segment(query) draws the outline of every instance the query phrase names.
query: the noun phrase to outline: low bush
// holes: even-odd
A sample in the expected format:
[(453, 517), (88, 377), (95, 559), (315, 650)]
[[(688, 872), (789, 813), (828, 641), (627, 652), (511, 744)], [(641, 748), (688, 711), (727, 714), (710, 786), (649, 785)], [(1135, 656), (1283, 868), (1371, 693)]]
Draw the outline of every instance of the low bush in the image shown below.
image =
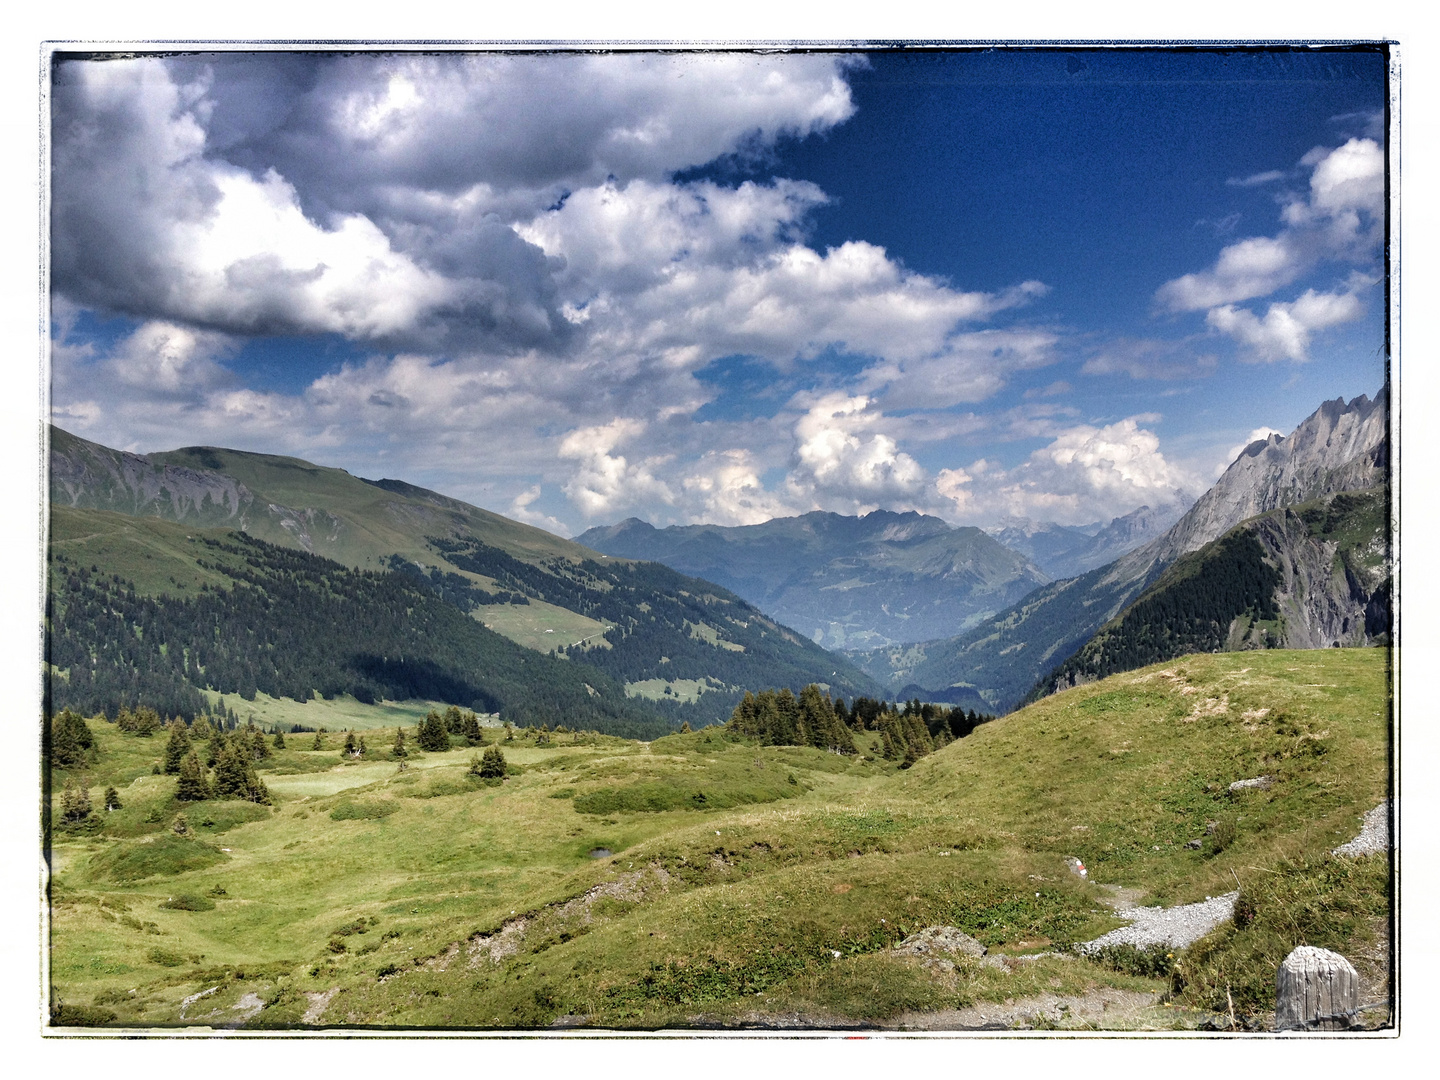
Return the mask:
[(374, 819), (384, 818), (398, 811), (400, 805), (390, 800), (368, 800), (350, 801), (346, 800), (331, 809), (330, 818), (336, 821)]
[(179, 894), (162, 902), (159, 906), (164, 909), (186, 911), (204, 911), (213, 910), (216, 906), (214, 901), (206, 897), (187, 894)]

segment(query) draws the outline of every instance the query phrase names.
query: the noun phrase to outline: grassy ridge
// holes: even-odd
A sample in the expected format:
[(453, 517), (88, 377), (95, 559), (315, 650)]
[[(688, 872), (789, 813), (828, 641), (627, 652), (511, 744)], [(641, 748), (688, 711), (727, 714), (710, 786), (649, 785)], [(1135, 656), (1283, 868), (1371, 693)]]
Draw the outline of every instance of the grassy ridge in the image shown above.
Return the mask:
[[(1360, 815), (1385, 797), (1388, 758), (1387, 651), (1371, 649), (1201, 655), (1067, 691), (983, 727), (907, 769), (805, 749), (749, 746), (712, 729), (640, 745), (617, 740), (502, 743), (518, 774), (493, 787), (464, 778), (469, 751), (425, 755), (402, 773), (391, 762), (340, 764), (335, 751), (282, 750), (261, 771), (279, 805), (253, 820), (196, 827), (197, 840), (226, 850), (214, 865), (122, 883), (108, 869), (122, 852), (170, 830), (172, 779), (148, 774), (161, 746), (93, 723), (102, 756), (84, 775), (90, 787), (116, 782), (127, 805), (97, 832), (56, 835), (51, 981), (71, 1007), (113, 1012), (116, 1023), (180, 1023), (179, 1000), (217, 986), (182, 1022), (230, 1023), (250, 992), (266, 1004), (246, 1026), (295, 1025), (326, 994), (318, 1023), (481, 1028), (543, 1026), (568, 1013), (613, 1026), (726, 1023), (791, 1013), (875, 1022), (918, 1010), (1105, 986), (1173, 993), (1175, 1004), (1213, 1010), (1229, 988), (1243, 1013), (1266, 1009), (1275, 950), (1322, 940), (1360, 962), (1371, 953), (1387, 910), (1384, 858), (1341, 862), (1325, 854), (1357, 831)], [(1256, 899), (1259, 916), (1245, 928), (1222, 929), (1172, 971), (1132, 974), (1065, 956), (994, 967), (963, 959), (945, 971), (887, 952), (909, 931), (954, 924), (1005, 956), (1047, 951), (1120, 925), (1100, 903), (1099, 881), (1144, 889), (1146, 903), (1188, 902), (1236, 888)], [(724, 793), (731, 809), (634, 807), (617, 797), (585, 814), (586, 796), (636, 789)], [(1184, 844), (1222, 816), (1236, 826), (1228, 848), (1192, 850)], [(1132, 1019), (1147, 1026), (1197, 1022), (1198, 1013), (1160, 1008)], [(1262, 774), (1276, 778), (1271, 789), (1232, 797), (1229, 782)], [(213, 911), (161, 908), (176, 895), (215, 898)], [(1090, 882), (1068, 873), (1066, 856), (1084, 859)], [(762, 801), (782, 775), (791, 797)], [(336, 808), (365, 804), (376, 816)]]

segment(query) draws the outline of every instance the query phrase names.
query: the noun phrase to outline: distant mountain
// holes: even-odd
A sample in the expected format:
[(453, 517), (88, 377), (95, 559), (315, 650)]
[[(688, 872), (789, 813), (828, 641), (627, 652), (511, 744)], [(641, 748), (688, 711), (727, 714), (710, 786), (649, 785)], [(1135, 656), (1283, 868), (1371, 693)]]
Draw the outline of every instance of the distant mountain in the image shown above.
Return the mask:
[(1080, 526), (1068, 526), (1050, 522), (1037, 523), (1026, 519), (1010, 519), (987, 532), (1001, 544), (1027, 557), (1048, 576), (1057, 580), (1076, 576), (1105, 565), (1163, 533), (1180, 517), (1185, 508), (1177, 504), (1161, 510), (1143, 506), (1106, 524), (1101, 522)]
[(1109, 564), (1074, 578), (1048, 584), (965, 634), (947, 639), (848, 655), (871, 676), (896, 688), (914, 683), (938, 691), (951, 687), (975, 690), (993, 709), (1011, 709), (1039, 680), (1079, 650), (1099, 628), (1120, 613), (1180, 557), (1215, 540), (1245, 520), (1268, 511), (1346, 492), (1380, 488), (1388, 482), (1388, 396), (1384, 389), (1372, 400), (1364, 395), (1347, 404), (1342, 398), (1325, 403), (1286, 437), (1274, 436), (1247, 446), (1216, 483), (1166, 533)]
[(878, 510), (862, 517), (817, 512), (748, 526), (691, 525), (658, 529), (634, 517), (610, 527), (592, 528), (576, 538), (577, 542), (610, 555), (658, 561), (679, 571), (721, 584), (779, 621), (834, 649), (919, 641), (955, 633), (1019, 599), (1049, 578), (1026, 559), (975, 527), (954, 528), (934, 516)]
[(1186, 654), (1252, 648), (1319, 648), (1381, 644), (1390, 641), (1389, 513), (1384, 488), (1339, 494), (1258, 515), (1176, 561), (1124, 611), (1105, 625), (1072, 657), (1037, 684), (1029, 699)]
[[(744, 690), (823, 683), (844, 697), (879, 696), (881, 688), (848, 663), (716, 585), (689, 577), (657, 563), (613, 559), (559, 537), (400, 480), (371, 481), (293, 458), (201, 447), (141, 456), (106, 448), (52, 427), (49, 464), (52, 523), (65, 516), (64, 528), (52, 528), (52, 547), (122, 577), (142, 596), (181, 600), (202, 586), (229, 588), (196, 570), (192, 550), (136, 522), (171, 521), (190, 529), (230, 529), (280, 546), (319, 555), (355, 569), (400, 574), (412, 584), (522, 646), (582, 661), (665, 715), (695, 723), (725, 718)], [(470, 684), (480, 686), (482, 673), (469, 673)]]

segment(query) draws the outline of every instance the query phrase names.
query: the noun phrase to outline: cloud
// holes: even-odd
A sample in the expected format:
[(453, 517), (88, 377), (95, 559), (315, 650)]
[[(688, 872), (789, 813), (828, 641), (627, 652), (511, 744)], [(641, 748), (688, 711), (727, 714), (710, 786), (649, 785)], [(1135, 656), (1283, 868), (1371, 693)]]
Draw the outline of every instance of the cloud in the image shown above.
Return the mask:
[(1309, 289), (1293, 302), (1278, 302), (1270, 304), (1263, 319), (1248, 310), (1227, 305), (1213, 309), (1206, 315), (1208, 325), (1234, 338), (1246, 348), (1241, 358), (1261, 362), (1272, 362), (1285, 359), (1301, 363), (1309, 359), (1308, 350), (1311, 337), (1315, 332), (1359, 318), (1364, 309), (1354, 292), (1334, 293), (1318, 293)]
[(652, 178), (736, 152), (758, 152), (778, 139), (827, 129), (854, 112), (843, 73), (856, 63), (834, 56), (414, 56), (314, 57), (238, 54), (204, 59), (76, 61), (58, 65), (54, 93), (52, 277), (57, 291), (85, 305), (237, 333), (335, 333), (405, 348), (437, 350), (563, 348), (574, 331), (559, 309), (553, 275), (558, 266), (513, 228), (581, 185)]
[(1059, 336), (1051, 332), (1026, 329), (968, 331), (952, 335), (933, 355), (893, 360), (866, 368), (859, 380), (859, 387), (873, 393), (886, 409), (944, 409), (958, 404), (984, 401), (1004, 386), (1009, 373), (1054, 364)]
[(559, 457), (578, 461), (579, 466), (564, 487), (565, 493), (587, 519), (602, 515), (613, 516), (633, 506), (652, 501), (674, 504), (675, 496), (668, 486), (653, 474), (654, 467), (665, 462), (663, 457), (650, 458), (632, 465), (623, 455), (610, 453), (619, 446), (641, 435), (646, 428), (643, 422), (625, 418), (618, 418), (607, 424), (573, 431), (560, 444)]
[(1230, 178), (1226, 180), (1226, 186), (1245, 187), (1258, 186), (1275, 182), (1286, 178), (1287, 174), (1279, 170), (1268, 170), (1242, 178)]
[(911, 457), (898, 449), (895, 439), (875, 429), (883, 419), (879, 412), (869, 408), (869, 398), (830, 392), (814, 404), (795, 426), (796, 447), (788, 485), (794, 494), (804, 493), (826, 507), (838, 503), (872, 506), (911, 499), (920, 493), (926, 479), (925, 470)]
[(743, 448), (707, 452), (683, 479), (682, 484), (688, 504), (688, 521), (725, 525), (741, 525), (758, 524), (776, 517), (791, 516), (814, 508), (813, 504), (804, 501), (798, 507), (778, 494), (767, 490), (759, 475), (759, 467), (753, 454)]
[(1186, 379), (1210, 376), (1216, 369), (1218, 361), (1214, 354), (1198, 352), (1194, 339), (1171, 341), (1120, 337), (1106, 343), (1081, 366), (1082, 373), (1089, 375), (1125, 374), (1135, 379)]
[(1384, 154), (1373, 139), (1351, 139), (1338, 148), (1312, 150), (1300, 163), (1312, 167), (1308, 194), (1288, 199), (1280, 215), (1286, 227), (1275, 237), (1249, 237), (1223, 249), (1211, 270), (1185, 275), (1161, 285), (1155, 297), (1161, 307), (1171, 312), (1199, 311), (1265, 296), (1291, 283), (1323, 259), (1372, 262), (1383, 226)]
[(541, 497), (542, 491), (541, 485), (537, 484), (526, 489), (511, 500), (507, 515), (513, 519), (537, 526), (559, 535), (565, 535), (567, 531), (565, 525), (557, 519), (540, 511), (532, 510), (531, 506)]
[(1157, 418), (1137, 415), (1100, 428), (1083, 424), (1061, 431), (1050, 444), (1033, 452), (1029, 459), (1009, 470), (983, 458), (963, 468), (942, 469), (936, 477), (936, 491), (953, 505), (953, 516), (966, 522), (989, 523), (1011, 516), (1078, 524), (1107, 519), (1145, 505), (1157, 508), (1188, 503), (1204, 487), (1197, 479), (1165, 459), (1155, 433), (1139, 425)]
[(565, 265), (558, 277), (567, 315), (608, 351), (664, 356), (667, 363), (695, 368), (719, 357), (741, 354), (783, 364), (834, 347), (865, 355), (903, 359), (940, 354), (960, 323), (988, 318), (1044, 294), (1045, 285), (1030, 281), (999, 292), (961, 292), (936, 278), (907, 271), (876, 245), (854, 240), (819, 253), (800, 242), (806, 215), (826, 198), (813, 184), (781, 179), (769, 184), (746, 182), (731, 190), (709, 182), (680, 185), (637, 180), (623, 186), (610, 183), (575, 193), (563, 205), (520, 227), (519, 234)]

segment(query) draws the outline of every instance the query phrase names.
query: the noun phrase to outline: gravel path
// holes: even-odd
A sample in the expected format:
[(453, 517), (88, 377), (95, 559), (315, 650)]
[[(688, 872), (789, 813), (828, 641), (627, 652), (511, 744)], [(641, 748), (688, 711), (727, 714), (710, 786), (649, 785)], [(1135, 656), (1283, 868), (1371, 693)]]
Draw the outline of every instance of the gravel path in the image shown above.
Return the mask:
[(1161, 944), (1183, 949), (1233, 917), (1234, 904), (1239, 894), (1238, 890), (1201, 902), (1169, 908), (1151, 907), (1136, 907), (1121, 899), (1116, 904), (1118, 916), (1132, 921), (1132, 925), (1114, 930), (1078, 947), (1082, 953), (1091, 953), (1110, 945), (1128, 945), (1140, 948)]
[(1352, 840), (1334, 849), (1333, 854), (1341, 856), (1355, 856), (1386, 852), (1390, 847), (1389, 815), (1390, 805), (1388, 800), (1364, 815), (1361, 832)]

